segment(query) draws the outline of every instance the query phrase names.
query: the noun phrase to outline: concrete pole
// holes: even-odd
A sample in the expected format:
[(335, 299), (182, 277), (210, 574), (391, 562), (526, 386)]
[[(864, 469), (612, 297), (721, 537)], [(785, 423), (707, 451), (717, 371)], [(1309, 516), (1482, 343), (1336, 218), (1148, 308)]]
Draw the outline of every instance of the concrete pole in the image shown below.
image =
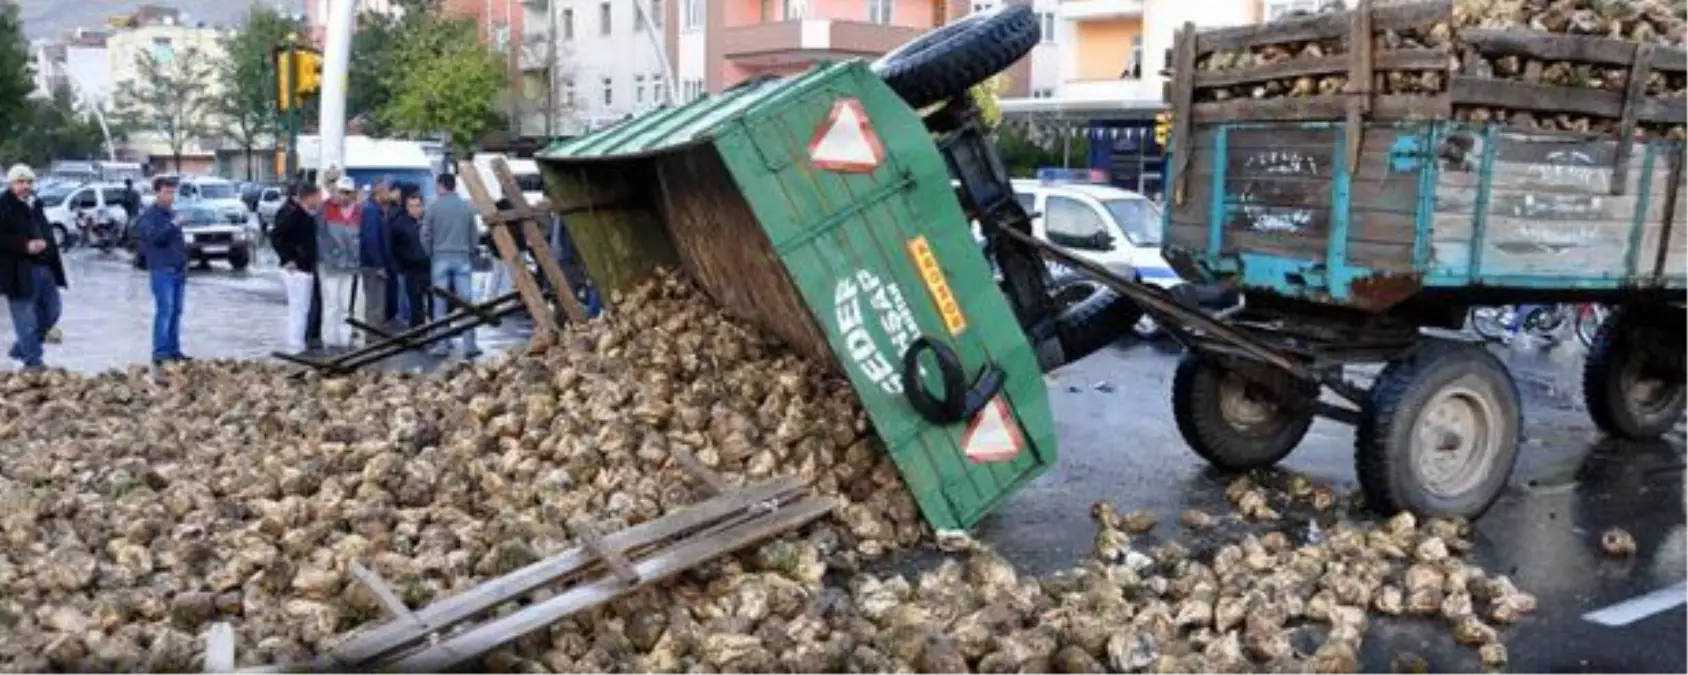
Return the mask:
[(323, 55), (324, 59), (321, 88), (319, 127), (320, 131), (319, 182), (329, 169), (344, 170), (347, 83), (356, 0), (329, 0), (330, 9)]

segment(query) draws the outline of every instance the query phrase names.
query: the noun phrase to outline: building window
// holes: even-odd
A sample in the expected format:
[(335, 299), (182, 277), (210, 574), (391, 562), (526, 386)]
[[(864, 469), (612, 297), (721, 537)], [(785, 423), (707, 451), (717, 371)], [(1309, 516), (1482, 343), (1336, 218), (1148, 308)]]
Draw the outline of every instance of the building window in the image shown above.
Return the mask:
[(652, 100), (653, 104), (661, 104), (668, 100), (667, 92), (664, 88), (664, 78), (660, 75), (652, 75), (651, 80)]
[(576, 90), (574, 80), (566, 80), (563, 84), (562, 90), (561, 103), (566, 107), (574, 107), (576, 100)]
[(948, 23), (948, 0), (931, 0), (933, 26), (940, 26)]
[(1125, 73), (1125, 77), (1133, 79), (1141, 79), (1143, 75), (1143, 39), (1141, 35), (1134, 35), (1132, 41), (1132, 48), (1129, 62)]
[(994, 9), (997, 3), (993, 0), (974, 0), (971, 4), (971, 13), (975, 14), (985, 12)]
[(612, 20), (611, 7), (610, 3), (605, 2), (600, 4), (599, 14), (600, 22), (600, 34), (604, 36), (610, 35), (612, 30)]
[(704, 23), (706, 10), (705, 3), (706, 0), (685, 0), (683, 26), (688, 29), (695, 29), (699, 27)]
[(1056, 14), (1053, 12), (1042, 12), (1039, 17), (1040, 19), (1040, 25), (1041, 41), (1044, 43), (1053, 43), (1055, 40)]
[(892, 0), (869, 0), (868, 7), (868, 20), (871, 23), (884, 24), (890, 24), (892, 19), (893, 4)]
[(175, 54), (173, 45), (171, 39), (167, 37), (159, 37), (153, 39), (151, 49), (152, 58), (157, 62), (164, 63), (171, 61)]
[(1311, 13), (1317, 11), (1318, 5), (1317, 0), (1266, 0), (1264, 10), (1265, 21), (1273, 21), (1283, 18), (1291, 12), (1306, 12)]
[(664, 26), (664, 19), (665, 3), (661, 0), (650, 0), (648, 7), (650, 15), (650, 20), (655, 28), (660, 29)]
[(643, 104), (645, 93), (645, 76), (641, 75), (637, 75), (634, 79), (634, 104)]
[(608, 77), (602, 78), (603, 96), (603, 106), (608, 107), (613, 105), (613, 80)]
[(562, 34), (564, 40), (574, 40), (574, 13), (572, 9), (564, 9), (561, 14)]

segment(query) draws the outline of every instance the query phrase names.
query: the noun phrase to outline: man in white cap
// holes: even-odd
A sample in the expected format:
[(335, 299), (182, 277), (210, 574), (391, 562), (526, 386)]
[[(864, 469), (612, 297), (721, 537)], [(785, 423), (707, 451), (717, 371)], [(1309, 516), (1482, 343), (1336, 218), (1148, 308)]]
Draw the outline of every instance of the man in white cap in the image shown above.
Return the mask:
[(321, 210), (318, 231), (318, 271), (322, 286), (322, 307), (323, 341), (328, 346), (350, 346), (355, 332), (349, 328), (346, 318), (359, 315), (354, 281), (361, 270), (361, 254), (358, 236), (362, 218), (362, 205), (358, 202), (355, 182), (350, 176), (340, 176), (334, 182), (334, 191)]
[(7, 300), (16, 340), (9, 352), (10, 357), (21, 362), (27, 370), (43, 368), (43, 342), (60, 317), (61, 307), (59, 290), (67, 285), (62, 260), (39, 201), (34, 198), (35, 174), (27, 165), (12, 166), (7, 173), (8, 188), (0, 197), (0, 292)]

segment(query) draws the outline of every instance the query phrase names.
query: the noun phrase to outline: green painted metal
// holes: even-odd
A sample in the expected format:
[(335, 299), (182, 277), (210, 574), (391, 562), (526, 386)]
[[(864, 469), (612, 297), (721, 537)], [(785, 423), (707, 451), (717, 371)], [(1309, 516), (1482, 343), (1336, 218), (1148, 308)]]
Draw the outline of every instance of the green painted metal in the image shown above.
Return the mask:
[[(821, 66), (792, 78), (752, 83), (678, 107), (657, 111), (591, 135), (554, 144), (539, 155), (551, 193), (579, 196), (584, 186), (615, 183), (605, 173), (638, 170), (640, 160), (656, 160), (679, 153), (704, 153), (718, 157), (742, 200), (822, 333), (840, 369), (848, 376), (928, 523), (938, 530), (970, 528), (1058, 459), (1053, 422), (1040, 366), (979, 249), (953, 191), (943, 158), (921, 119), (859, 60)], [(1003, 394), (1023, 439), (1022, 450), (1007, 461), (971, 462), (961, 447), (970, 423), (932, 424), (909, 405), (900, 381), (904, 351), (918, 335), (953, 347), (970, 379), (991, 363), (1007, 373)], [(847, 173), (819, 168), (808, 159), (809, 148), (838, 103), (848, 98), (859, 102), (884, 149), (884, 160), (870, 173)], [(942, 280), (936, 291), (914, 256), (922, 241), (937, 264), (924, 268)], [(965, 324), (958, 327), (938, 303), (946, 285)], [(927, 366), (922, 379), (933, 393), (943, 392), (935, 367)], [(684, 179), (658, 180), (669, 198), (688, 187)], [(590, 269), (617, 251), (583, 254)], [(588, 230), (606, 221), (575, 215), (589, 222)]]
[[(1484, 272), (1482, 262), (1486, 239), (1487, 224), (1492, 196), (1493, 181), (1489, 179), (1480, 180), (1475, 199), (1468, 258), (1469, 276), (1473, 278), (1480, 278)], [(1484, 146), (1479, 171), (1481, 176), (1492, 177), (1498, 149), (1496, 141), (1498, 134), (1498, 126), (1490, 125), (1484, 131)]]

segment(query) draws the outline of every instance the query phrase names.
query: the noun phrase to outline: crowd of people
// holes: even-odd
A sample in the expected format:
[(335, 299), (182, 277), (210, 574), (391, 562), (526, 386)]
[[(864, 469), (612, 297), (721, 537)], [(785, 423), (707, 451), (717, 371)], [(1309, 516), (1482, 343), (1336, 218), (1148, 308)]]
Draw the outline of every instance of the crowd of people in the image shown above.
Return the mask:
[[(362, 332), (350, 329), (348, 318), (384, 329), (415, 328), (449, 311), (443, 300), (430, 298), (430, 285), (473, 302), (472, 272), (480, 241), (476, 209), (458, 194), (456, 177), (448, 174), (436, 178), (437, 198), (426, 204), (421, 186), (382, 178), (362, 187), (349, 177), (331, 177), (329, 192), (309, 181), (292, 185), (267, 237), (279, 260), (287, 307), (283, 345), (289, 353), (307, 354), (328, 348), (356, 346)], [(60, 290), (67, 287), (63, 261), (34, 190), (36, 178), (29, 166), (19, 165), (8, 170), (9, 189), (0, 198), (0, 295), (7, 299), (16, 338), (9, 354), (27, 369), (43, 368), (44, 348), (60, 317)], [(188, 359), (181, 346), (181, 325), (190, 257), (182, 226), (174, 214), (178, 184), (173, 176), (153, 178), (154, 201), (135, 216), (137, 251), (146, 262), (154, 304), (151, 358), (155, 365)], [(472, 328), (457, 335), (464, 358), (480, 355)], [(431, 350), (438, 356), (450, 355), (452, 339), (441, 339)]]

